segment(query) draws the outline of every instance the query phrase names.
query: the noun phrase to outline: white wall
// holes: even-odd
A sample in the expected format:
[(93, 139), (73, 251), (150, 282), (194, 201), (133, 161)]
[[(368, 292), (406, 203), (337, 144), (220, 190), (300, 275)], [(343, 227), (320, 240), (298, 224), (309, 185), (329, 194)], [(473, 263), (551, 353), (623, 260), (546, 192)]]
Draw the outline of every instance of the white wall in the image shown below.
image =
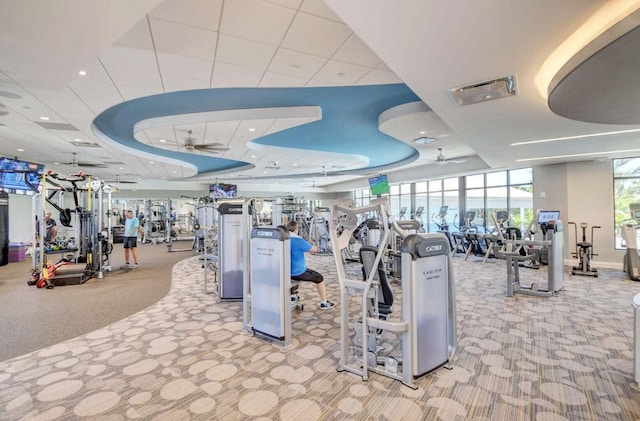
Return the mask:
[[(565, 232), (565, 259), (569, 259), (575, 264), (576, 260), (572, 258), (571, 253), (575, 251), (576, 242), (573, 225), (568, 225), (568, 222), (588, 222), (587, 241), (594, 243), (594, 251), (597, 255), (591, 264), (595, 267), (622, 268), (622, 262), (624, 251), (615, 250), (614, 240), (615, 236), (614, 217), (613, 182), (611, 162), (601, 162), (586, 161), (579, 162), (533, 167), (534, 191), (533, 209), (560, 210)], [(603, 228), (594, 231), (594, 239), (591, 239), (591, 225), (598, 225)], [(581, 231), (578, 225), (578, 237), (581, 241)]]

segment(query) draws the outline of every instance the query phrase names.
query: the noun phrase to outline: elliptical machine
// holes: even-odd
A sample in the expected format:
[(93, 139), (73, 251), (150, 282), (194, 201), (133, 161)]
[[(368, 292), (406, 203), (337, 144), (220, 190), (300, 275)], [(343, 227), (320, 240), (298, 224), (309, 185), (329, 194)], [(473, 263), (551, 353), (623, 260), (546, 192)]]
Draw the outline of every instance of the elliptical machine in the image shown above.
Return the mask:
[(574, 224), (574, 236), (576, 240), (576, 251), (571, 255), (579, 260), (578, 266), (573, 266), (572, 271), (572, 275), (577, 275), (598, 277), (598, 272), (597, 268), (592, 268), (591, 263), (593, 256), (598, 256), (594, 252), (593, 241), (595, 228), (600, 230), (601, 226), (591, 226), (591, 242), (588, 242), (586, 238), (586, 231), (588, 227), (588, 223), (579, 223), (582, 231), (582, 241), (578, 243), (577, 224), (574, 222), (568, 222), (569, 225)]

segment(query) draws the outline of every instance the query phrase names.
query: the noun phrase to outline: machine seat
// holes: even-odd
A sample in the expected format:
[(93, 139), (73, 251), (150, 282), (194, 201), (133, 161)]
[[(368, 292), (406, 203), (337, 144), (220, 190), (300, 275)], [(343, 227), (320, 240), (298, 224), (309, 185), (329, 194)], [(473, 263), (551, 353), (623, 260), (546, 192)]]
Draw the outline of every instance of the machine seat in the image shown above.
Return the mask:
[[(393, 310), (393, 305), (394, 297), (393, 290), (389, 281), (382, 261), (380, 261), (377, 268), (377, 272), (374, 276), (374, 279), (378, 281), (378, 303), (377, 303), (379, 314), (382, 316), (388, 316)], [(366, 279), (372, 269), (378, 249), (376, 247), (368, 246), (362, 246), (359, 250), (360, 261), (362, 264), (362, 268), (363, 278)]]

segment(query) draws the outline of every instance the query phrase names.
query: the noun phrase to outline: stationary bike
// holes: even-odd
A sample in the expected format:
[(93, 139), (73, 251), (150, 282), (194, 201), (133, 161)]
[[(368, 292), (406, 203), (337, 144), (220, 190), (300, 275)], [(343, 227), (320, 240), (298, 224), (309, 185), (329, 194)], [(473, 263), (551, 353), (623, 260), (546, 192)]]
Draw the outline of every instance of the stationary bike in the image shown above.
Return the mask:
[(576, 240), (576, 251), (572, 255), (579, 260), (579, 265), (572, 268), (572, 275), (577, 275), (598, 277), (598, 272), (597, 268), (591, 268), (591, 261), (593, 257), (598, 255), (594, 253), (593, 240), (594, 230), (602, 228), (599, 226), (591, 226), (591, 242), (588, 242), (586, 238), (586, 232), (588, 225), (587, 223), (579, 223), (582, 230), (582, 241), (578, 243), (577, 228), (577, 224), (574, 222), (568, 222), (569, 225), (574, 224), (574, 233)]

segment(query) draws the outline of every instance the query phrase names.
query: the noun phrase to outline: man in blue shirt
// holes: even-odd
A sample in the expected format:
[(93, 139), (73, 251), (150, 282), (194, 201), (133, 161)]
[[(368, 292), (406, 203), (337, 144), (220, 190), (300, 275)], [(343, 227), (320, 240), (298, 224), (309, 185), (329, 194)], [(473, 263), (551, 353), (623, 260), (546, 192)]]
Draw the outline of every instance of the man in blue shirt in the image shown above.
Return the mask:
[[(130, 269), (138, 267), (137, 250), (137, 235), (140, 224), (139, 219), (135, 217), (132, 209), (128, 209), (126, 212), (126, 216), (124, 238), (124, 244), (125, 266)], [(134, 264), (130, 265), (129, 254), (130, 249), (134, 260)]]
[(331, 309), (335, 304), (327, 300), (325, 286), (323, 276), (319, 273), (306, 267), (305, 257), (305, 253), (309, 252), (313, 254), (317, 252), (317, 247), (313, 245), (298, 235), (298, 226), (296, 221), (288, 221), (287, 228), (291, 233), (290, 238), (291, 260), (291, 280), (308, 281), (315, 283), (321, 302), (319, 306), (322, 309)]

